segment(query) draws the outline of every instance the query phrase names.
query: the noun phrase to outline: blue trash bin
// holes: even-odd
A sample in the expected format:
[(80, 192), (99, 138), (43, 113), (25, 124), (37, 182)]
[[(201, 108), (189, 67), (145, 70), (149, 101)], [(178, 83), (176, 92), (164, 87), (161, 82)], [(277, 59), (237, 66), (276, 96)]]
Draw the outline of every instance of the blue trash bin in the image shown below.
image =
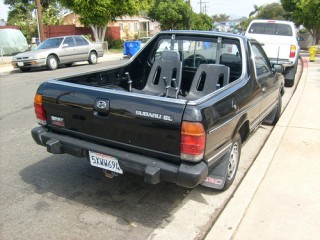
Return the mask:
[(140, 50), (141, 46), (141, 41), (128, 41), (124, 42), (124, 55), (126, 55), (130, 57), (134, 55), (134, 54)]

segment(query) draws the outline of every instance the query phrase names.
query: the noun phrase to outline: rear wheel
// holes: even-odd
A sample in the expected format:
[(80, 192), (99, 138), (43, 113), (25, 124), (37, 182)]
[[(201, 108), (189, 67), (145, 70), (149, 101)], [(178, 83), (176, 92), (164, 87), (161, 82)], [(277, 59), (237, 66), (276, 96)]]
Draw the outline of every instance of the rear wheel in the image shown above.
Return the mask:
[(282, 98), (280, 93), (278, 97), (278, 102), (277, 104), (274, 108), (269, 114), (263, 121), (264, 124), (275, 126), (278, 121), (281, 115), (282, 102)]
[(91, 51), (89, 55), (89, 59), (88, 60), (89, 64), (96, 64), (97, 62), (97, 58), (98, 60), (97, 55), (94, 51)]
[(53, 55), (49, 55), (47, 59), (47, 64), (46, 64), (48, 69), (50, 70), (54, 70), (58, 68), (58, 61), (57, 57), (56, 57)]
[(292, 67), (287, 70), (284, 76), (285, 80), (285, 86), (288, 87), (292, 87), (294, 84), (295, 77), (297, 70), (298, 63), (296, 63), (295, 66)]
[(241, 152), (241, 138), (239, 133), (237, 133), (233, 140), (232, 144), (231, 151), (229, 154), (228, 162), (228, 166), (226, 170), (226, 177), (225, 184), (222, 190), (225, 190), (229, 188), (232, 184), (235, 178), (239, 163)]

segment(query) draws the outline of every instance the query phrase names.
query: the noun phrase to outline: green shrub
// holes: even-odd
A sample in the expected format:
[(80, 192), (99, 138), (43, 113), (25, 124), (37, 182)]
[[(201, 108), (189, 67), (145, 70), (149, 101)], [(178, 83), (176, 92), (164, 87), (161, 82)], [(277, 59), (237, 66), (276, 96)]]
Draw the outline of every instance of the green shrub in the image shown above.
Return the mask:
[(123, 48), (124, 41), (120, 39), (113, 40), (111, 39), (106, 40), (108, 41), (108, 48), (111, 49), (118, 49)]

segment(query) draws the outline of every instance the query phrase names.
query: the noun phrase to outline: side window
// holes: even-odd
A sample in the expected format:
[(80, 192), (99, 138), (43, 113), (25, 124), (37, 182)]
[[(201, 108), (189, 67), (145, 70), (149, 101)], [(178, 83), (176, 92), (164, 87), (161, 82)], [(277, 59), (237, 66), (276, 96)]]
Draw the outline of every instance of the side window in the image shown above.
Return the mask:
[(271, 72), (271, 69), (269, 61), (265, 55), (260, 45), (254, 44), (251, 45), (254, 57), (254, 61), (256, 74), (258, 78), (263, 75), (268, 74)]
[(74, 41), (72, 37), (66, 37), (66, 39), (65, 39), (63, 44), (68, 44), (68, 47), (74, 47), (75, 45)]
[(74, 38), (77, 46), (81, 46), (88, 45), (88, 42), (86, 40), (79, 36), (75, 37)]

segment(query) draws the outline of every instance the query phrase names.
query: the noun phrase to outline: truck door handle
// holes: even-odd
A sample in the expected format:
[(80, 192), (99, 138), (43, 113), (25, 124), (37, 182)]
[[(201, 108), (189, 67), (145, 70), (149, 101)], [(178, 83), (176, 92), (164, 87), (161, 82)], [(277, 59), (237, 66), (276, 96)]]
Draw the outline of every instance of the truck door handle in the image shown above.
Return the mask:
[(108, 113), (101, 112), (95, 111), (93, 113), (95, 117), (106, 118), (108, 117)]

